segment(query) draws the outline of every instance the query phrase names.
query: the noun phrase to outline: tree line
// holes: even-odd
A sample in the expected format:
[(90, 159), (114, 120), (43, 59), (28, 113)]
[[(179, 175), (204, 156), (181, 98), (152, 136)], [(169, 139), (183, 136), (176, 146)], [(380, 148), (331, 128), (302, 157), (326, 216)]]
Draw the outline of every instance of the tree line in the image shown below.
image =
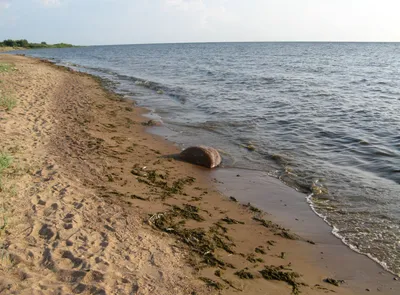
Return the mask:
[(1, 42), (0, 43), (0, 47), (17, 47), (30, 49), (41, 48), (58, 48), (75, 47), (71, 44), (64, 43), (50, 44), (45, 43), (47, 42), (35, 43), (31, 43), (26, 40), (27, 39), (16, 40), (8, 39)]

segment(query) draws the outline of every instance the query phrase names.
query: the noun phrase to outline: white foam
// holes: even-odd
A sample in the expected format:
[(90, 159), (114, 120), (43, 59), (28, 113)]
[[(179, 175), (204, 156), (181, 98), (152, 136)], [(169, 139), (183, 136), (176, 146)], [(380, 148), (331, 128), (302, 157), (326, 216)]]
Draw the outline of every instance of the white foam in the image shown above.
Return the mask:
[(306, 195), (306, 199), (314, 213), (325, 221), (328, 225), (332, 227), (332, 229), (331, 233), (338, 238), (347, 246), (352, 250), (358, 253), (366, 256), (383, 267), (384, 269), (392, 274), (400, 277), (400, 274), (396, 274), (395, 272), (391, 271), (385, 262), (379, 260), (379, 259), (368, 253), (365, 253), (361, 251), (355, 246), (351, 244), (347, 241), (345, 237), (341, 236), (339, 233), (339, 229), (331, 224), (328, 220), (326, 216), (316, 211), (313, 201), (312, 203), (312, 198), (314, 194), (313, 193), (307, 196)]

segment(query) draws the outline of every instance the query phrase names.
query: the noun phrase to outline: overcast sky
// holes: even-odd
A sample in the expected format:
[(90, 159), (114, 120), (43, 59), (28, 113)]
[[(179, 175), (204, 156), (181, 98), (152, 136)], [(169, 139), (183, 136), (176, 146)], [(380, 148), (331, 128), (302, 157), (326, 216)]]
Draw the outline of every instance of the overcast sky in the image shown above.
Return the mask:
[(211, 42), (236, 41), (400, 41), (400, 0), (0, 0), (0, 41), (7, 38), (18, 39), (23, 38), (35, 42), (46, 41), (51, 43), (64, 42), (82, 45), (97, 44), (165, 43), (174, 42)]

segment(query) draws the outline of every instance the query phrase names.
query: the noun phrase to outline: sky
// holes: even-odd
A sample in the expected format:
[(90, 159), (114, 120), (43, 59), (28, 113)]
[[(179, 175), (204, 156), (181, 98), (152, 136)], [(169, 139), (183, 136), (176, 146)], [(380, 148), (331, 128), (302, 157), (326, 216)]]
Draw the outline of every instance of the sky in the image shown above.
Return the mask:
[(395, 0), (0, 0), (0, 39), (27, 39), (32, 42), (45, 41), (49, 43), (63, 42), (82, 45), (194, 42), (274, 41), (400, 41), (400, 0)]

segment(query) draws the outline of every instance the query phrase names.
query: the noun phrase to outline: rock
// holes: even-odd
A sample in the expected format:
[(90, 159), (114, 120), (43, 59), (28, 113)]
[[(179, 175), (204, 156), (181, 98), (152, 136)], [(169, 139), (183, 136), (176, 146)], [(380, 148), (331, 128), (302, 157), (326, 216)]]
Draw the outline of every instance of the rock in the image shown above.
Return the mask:
[(179, 156), (181, 160), (197, 165), (203, 166), (209, 168), (214, 168), (220, 165), (221, 161), (221, 157), (218, 151), (212, 147), (200, 146), (195, 147), (190, 147), (183, 151)]

